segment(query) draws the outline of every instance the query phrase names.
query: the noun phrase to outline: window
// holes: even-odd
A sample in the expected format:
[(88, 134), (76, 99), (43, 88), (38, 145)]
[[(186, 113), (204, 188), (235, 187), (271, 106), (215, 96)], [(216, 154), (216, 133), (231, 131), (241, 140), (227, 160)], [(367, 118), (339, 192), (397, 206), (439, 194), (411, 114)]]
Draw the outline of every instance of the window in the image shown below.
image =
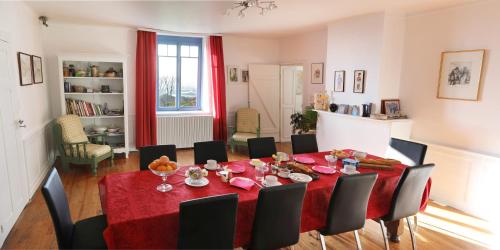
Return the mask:
[(202, 38), (167, 36), (158, 36), (157, 43), (157, 111), (190, 110), (201, 110), (201, 103), (202, 49)]

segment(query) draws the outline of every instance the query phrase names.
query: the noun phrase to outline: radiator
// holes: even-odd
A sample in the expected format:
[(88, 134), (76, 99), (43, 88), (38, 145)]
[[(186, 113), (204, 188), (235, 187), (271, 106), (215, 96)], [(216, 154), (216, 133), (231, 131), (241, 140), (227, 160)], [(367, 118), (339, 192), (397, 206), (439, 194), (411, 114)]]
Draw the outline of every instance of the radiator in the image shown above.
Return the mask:
[(177, 148), (192, 148), (194, 143), (196, 142), (213, 140), (213, 117), (209, 115), (198, 116), (157, 116), (157, 134), (158, 144), (175, 144)]

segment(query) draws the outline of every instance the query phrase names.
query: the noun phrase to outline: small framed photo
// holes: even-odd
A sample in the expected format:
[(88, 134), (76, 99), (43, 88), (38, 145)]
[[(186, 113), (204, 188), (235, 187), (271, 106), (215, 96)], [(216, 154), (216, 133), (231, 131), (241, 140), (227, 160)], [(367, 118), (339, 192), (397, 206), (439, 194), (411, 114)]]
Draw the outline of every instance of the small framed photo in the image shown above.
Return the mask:
[(355, 70), (354, 73), (354, 79), (353, 92), (356, 93), (364, 93), (365, 83), (365, 70)]
[(324, 64), (322, 63), (312, 63), (311, 66), (311, 83), (314, 84), (323, 84), (323, 72)]
[(241, 72), (241, 76), (242, 82), (247, 83), (249, 82), (249, 71), (247, 70), (242, 70)]
[(18, 52), (18, 65), (19, 71), (20, 85), (23, 86), (29, 85), (33, 84), (33, 76), (32, 71), (33, 73), (32, 67), (31, 56), (27, 54), (20, 52)]
[(398, 99), (386, 99), (381, 101), (381, 113), (384, 114), (385, 114), (390, 117), (397, 116), (401, 115), (400, 114), (400, 100)]
[(239, 71), (238, 67), (234, 66), (228, 66), (228, 82), (231, 83), (238, 83), (239, 81), (239, 76), (238, 78), (239, 72), (237, 71)]
[(458, 51), (442, 52), (441, 57), (441, 62), (437, 98), (444, 99), (453, 99), (460, 100), (477, 101), (479, 98), (479, 91), (482, 74), (482, 68), (485, 50), (483, 48), (478, 50), (470, 50)]
[(42, 62), (42, 58), (37, 56), (32, 55), (31, 58), (33, 70), (33, 79), (35, 84), (38, 84), (43, 83), (43, 77)]
[(334, 74), (334, 91), (337, 92), (344, 92), (345, 80), (345, 71), (335, 71)]

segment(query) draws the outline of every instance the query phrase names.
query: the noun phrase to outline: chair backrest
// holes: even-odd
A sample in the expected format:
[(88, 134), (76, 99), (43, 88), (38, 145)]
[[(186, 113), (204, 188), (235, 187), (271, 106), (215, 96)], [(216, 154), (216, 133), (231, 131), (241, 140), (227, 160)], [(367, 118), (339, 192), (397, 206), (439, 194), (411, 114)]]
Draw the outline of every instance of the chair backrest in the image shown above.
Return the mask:
[(256, 133), (257, 131), (260, 127), (260, 119), (259, 114), (256, 109), (248, 108), (241, 108), (237, 110), (236, 115), (236, 132), (251, 133)]
[(296, 244), (299, 240), (302, 209), (304, 197), (307, 185), (304, 183), (294, 183), (275, 187), (263, 188), (260, 190), (256, 209), (252, 232), (252, 237), (249, 249), (276, 249)]
[(168, 157), (172, 161), (177, 161), (176, 154), (176, 146), (172, 144), (173, 145), (163, 145), (147, 146), (139, 148), (140, 158), (140, 170), (148, 170), (148, 165), (154, 160), (159, 158), (164, 155)]
[(61, 128), (62, 141), (65, 143), (74, 143), (87, 142), (88, 138), (85, 133), (79, 117), (75, 115), (64, 115), (56, 119), (56, 121)]
[(419, 210), (421, 204), (423, 192), (430, 177), (431, 172), (434, 167), (434, 164), (428, 164), (424, 165), (412, 167), (407, 167), (404, 171), (399, 181), (393, 196), (391, 206), (388, 215), (384, 217), (384, 220), (389, 221), (397, 220), (415, 215)]
[(390, 143), (391, 151), (394, 151), (390, 155), (407, 165), (414, 166), (420, 165), (424, 164), (424, 161), (427, 149), (427, 145), (409, 141), (393, 138), (391, 138)]
[(42, 187), (42, 193), (45, 200), (49, 209), (54, 226), (56, 234), (58, 245), (60, 249), (70, 249), (72, 246), (73, 229), (74, 225), (71, 218), (70, 212), (66, 195), (60, 178), (56, 169), (54, 167), (50, 172)]
[(206, 142), (198, 142), (194, 143), (194, 152), (195, 164), (205, 164), (207, 160), (213, 159), (219, 162), (227, 162), (228, 160), (226, 146), (223, 141), (208, 141)]
[(259, 138), (252, 138), (247, 140), (248, 146), (249, 156), (251, 159), (260, 158), (270, 157), (277, 152), (274, 137), (263, 137)]
[(339, 177), (334, 188), (329, 205), (326, 226), (323, 230), (319, 231), (324, 235), (333, 235), (356, 230), (363, 228), (365, 223), (366, 217), (367, 207), (371, 191), (376, 181), (377, 177), (377, 173), (367, 173), (369, 174), (347, 175)]
[(318, 148), (315, 134), (298, 134), (296, 135), (292, 135), (291, 137), (293, 154), (297, 154), (310, 153), (318, 152)]
[(187, 201), (180, 203), (180, 209), (179, 213), (180, 225), (178, 243), (178, 249), (233, 249), (233, 244), (235, 232), (236, 216), (238, 201), (238, 194), (231, 194), (198, 199)]

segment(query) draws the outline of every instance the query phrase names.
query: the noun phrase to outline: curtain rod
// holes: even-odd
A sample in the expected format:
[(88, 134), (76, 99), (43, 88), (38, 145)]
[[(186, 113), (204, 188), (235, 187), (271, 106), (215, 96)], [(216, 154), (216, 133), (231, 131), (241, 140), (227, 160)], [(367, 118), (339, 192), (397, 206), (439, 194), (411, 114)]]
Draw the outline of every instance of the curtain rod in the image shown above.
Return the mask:
[(160, 33), (164, 33), (172, 35), (187, 36), (223, 36), (223, 34), (211, 33), (212, 34), (206, 33), (201, 33), (183, 32), (177, 32), (165, 30), (158, 29), (148, 28), (139, 27), (138, 30), (145, 31), (155, 32)]

